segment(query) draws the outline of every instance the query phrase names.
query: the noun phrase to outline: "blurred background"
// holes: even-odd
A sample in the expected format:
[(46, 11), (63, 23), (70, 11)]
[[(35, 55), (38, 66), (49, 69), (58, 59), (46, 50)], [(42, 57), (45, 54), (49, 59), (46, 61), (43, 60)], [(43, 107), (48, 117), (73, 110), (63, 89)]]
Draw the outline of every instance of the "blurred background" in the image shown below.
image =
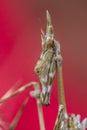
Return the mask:
[[(41, 38), (40, 29), (42, 26), (45, 31), (46, 21), (46, 10), (48, 9), (52, 17), (53, 25), (54, 25), (55, 37), (60, 42), (63, 59), (63, 73), (65, 92), (67, 104), (67, 109), (68, 113), (81, 114), (82, 118), (87, 117), (87, 59), (87, 1), (85, 0), (40, 0), (36, 1), (32, 0), (33, 1), (25, 0), (0, 0), (0, 97), (2, 97), (6, 92), (8, 90), (18, 81), (21, 83), (18, 86), (18, 87), (32, 81), (38, 81), (38, 80), (34, 72), (34, 67), (38, 59), (42, 49), (41, 46)], [(37, 107), (35, 99), (31, 98), (29, 95), (29, 92), (31, 89), (23, 93), (14, 97), (3, 104), (0, 108), (0, 114), (6, 122), (10, 123), (26, 97), (29, 96), (29, 102), (28, 103), (16, 128), (16, 130), (30, 130), (28, 129), (35, 130), (33, 129), (39, 130), (39, 124), (37, 111)], [(45, 122), (46, 130), (52, 130), (54, 125), (57, 114), (58, 108), (57, 80), (57, 76), (55, 76), (51, 96), (51, 103), (50, 107), (43, 107)]]

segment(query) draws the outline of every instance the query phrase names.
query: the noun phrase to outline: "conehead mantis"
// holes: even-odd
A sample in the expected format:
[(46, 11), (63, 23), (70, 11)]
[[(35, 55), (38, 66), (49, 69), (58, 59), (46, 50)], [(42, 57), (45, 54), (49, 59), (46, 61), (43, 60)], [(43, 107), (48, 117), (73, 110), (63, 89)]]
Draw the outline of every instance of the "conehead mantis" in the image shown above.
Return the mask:
[(41, 84), (42, 91), (40, 97), (41, 95), (40, 99), (41, 97), (41, 102), (46, 105), (50, 104), (50, 94), (52, 86), (52, 82), (56, 71), (57, 70), (57, 66), (60, 66), (62, 63), (62, 57), (60, 53), (60, 46), (59, 42), (55, 40), (54, 35), (53, 27), (51, 17), (48, 11), (46, 13), (47, 21), (47, 25), (46, 34), (44, 33), (42, 29), (41, 30), (42, 47), (42, 52), (40, 56), (39, 60), (38, 60), (34, 70), (35, 70), (35, 72), (39, 79)]
[[(40, 57), (35, 66), (34, 70), (39, 79), (40, 83), (40, 85), (36, 82), (31, 82), (10, 93), (8, 94), (10, 95), (5, 95), (4, 97), (0, 99), (0, 103), (2, 103), (16, 95), (19, 94), (32, 86), (36, 87), (35, 88), (35, 90), (31, 92), (31, 95), (37, 99), (38, 105), (40, 109), (37, 109), (40, 116), (38, 117), (43, 118), (43, 116), (41, 114), (42, 112), (41, 104), (48, 105), (50, 104), (50, 96), (52, 85), (53, 80), (56, 72), (58, 69), (59, 76), (58, 74), (59, 82), (59, 94), (60, 98), (59, 103), (64, 105), (65, 108), (65, 101), (64, 92), (62, 76), (62, 68), (61, 70), (62, 62), (62, 58), (60, 48), (60, 44), (59, 42), (55, 40), (54, 33), (54, 31), (52, 23), (51, 17), (48, 11), (46, 11), (47, 24), (46, 33), (41, 29), (41, 33), (42, 47), (42, 51)], [(42, 129), (41, 127), (41, 130), (45, 130), (44, 126), (44, 124)], [(43, 122), (43, 119), (39, 121), (42, 124), (41, 122)], [(41, 110), (41, 113), (39, 113), (40, 112)], [(41, 90), (40, 88), (41, 86)]]

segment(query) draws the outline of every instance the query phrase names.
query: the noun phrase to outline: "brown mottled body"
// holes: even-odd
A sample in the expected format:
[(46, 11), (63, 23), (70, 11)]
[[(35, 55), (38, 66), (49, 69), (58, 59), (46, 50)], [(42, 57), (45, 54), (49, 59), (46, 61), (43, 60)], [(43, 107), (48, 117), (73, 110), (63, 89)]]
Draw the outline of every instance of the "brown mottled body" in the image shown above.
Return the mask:
[(38, 61), (36, 65), (34, 71), (35, 69), (35, 72), (37, 75), (40, 81), (42, 88), (42, 92), (41, 97), (43, 104), (49, 104), (49, 98), (51, 86), (53, 79), (56, 69), (56, 66), (55, 55), (54, 51), (52, 47), (49, 48), (41, 53), (40, 59)]

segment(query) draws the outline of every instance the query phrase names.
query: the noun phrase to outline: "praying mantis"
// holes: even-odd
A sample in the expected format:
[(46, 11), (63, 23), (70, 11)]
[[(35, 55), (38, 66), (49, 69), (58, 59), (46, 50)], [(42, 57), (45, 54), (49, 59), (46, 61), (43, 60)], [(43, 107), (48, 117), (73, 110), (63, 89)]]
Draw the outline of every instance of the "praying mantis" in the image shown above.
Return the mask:
[[(36, 98), (40, 105), (42, 104), (45, 105), (49, 105), (50, 103), (50, 95), (52, 86), (52, 82), (57, 69), (59, 67), (62, 65), (62, 57), (60, 51), (60, 44), (59, 42), (55, 40), (54, 36), (54, 32), (52, 22), (51, 17), (48, 11), (46, 11), (47, 22), (46, 35), (42, 29), (41, 30), (42, 49), (42, 52), (38, 61), (37, 62), (35, 67), (34, 70), (39, 79), (40, 83), (40, 86), (39, 83), (35, 82), (31, 82), (23, 86), (17, 90), (14, 91), (10, 93), (5, 94), (5, 96), (4, 96), (0, 99), (0, 103), (4, 103), (5, 101), (22, 92), (29, 88), (29, 87), (34, 86), (35, 88), (35, 90), (31, 92), (31, 95)], [(45, 129), (43, 124), (43, 126), (42, 130)], [(11, 125), (11, 128), (13, 128), (13, 125)], [(41, 106), (37, 107), (40, 108), (41, 108)], [(59, 83), (61, 82), (60, 80)], [(41, 117), (41, 112), (40, 115)], [(11, 123), (14, 124), (16, 123)], [(59, 69), (58, 71), (60, 71)], [(40, 88), (41, 86), (41, 90)], [(17, 120), (16, 118), (15, 120)], [(41, 120), (40, 122), (42, 122)], [(42, 127), (42, 125), (40, 126)]]
[[(14, 91), (8, 91), (0, 100), (0, 104), (2, 104), (9, 99), (18, 94), (33, 86), (35, 87), (34, 91), (30, 92), (30, 94), (31, 96), (36, 98), (38, 111), (40, 127), (40, 130), (46, 130), (44, 123), (44, 119), (43, 114), (42, 105), (45, 105), (49, 107), (50, 103), (50, 97), (51, 95), (52, 83), (57, 70), (58, 78), (58, 82), (59, 108), (58, 114), (54, 126), (53, 130), (85, 130), (85, 129), (87, 126), (87, 119), (85, 118), (81, 125), (80, 121), (79, 116), (75, 116), (74, 114), (68, 115), (67, 113), (65, 96), (64, 89), (62, 71), (62, 63), (63, 59), (61, 55), (60, 44), (59, 42), (55, 40), (54, 33), (54, 31), (52, 23), (51, 16), (47, 9), (46, 14), (47, 22), (46, 33), (44, 33), (43, 29), (41, 29), (41, 33), (42, 51), (40, 57), (35, 66), (34, 70), (40, 82), (41, 83), (35, 82), (31, 82), (25, 85)], [(16, 115), (8, 129), (9, 130), (15, 130), (15, 128), (25, 108), (28, 101), (28, 99), (27, 97)]]
[[(34, 87), (39, 89), (34, 90), (36, 91), (31, 92), (31, 95), (39, 99), (41, 103), (45, 105), (49, 105), (50, 103), (50, 95), (52, 86), (52, 82), (56, 72), (57, 68), (60, 68), (62, 64), (62, 57), (60, 51), (60, 44), (59, 42), (55, 40), (54, 35), (53, 27), (51, 17), (48, 11), (46, 11), (47, 23), (46, 35), (45, 33), (44, 33), (42, 29), (41, 30), (42, 49), (42, 52), (39, 59), (36, 64), (34, 70), (39, 79), (40, 83), (40, 86), (39, 83), (35, 82), (31, 82), (27, 84), (10, 94), (4, 98), (1, 99), (0, 102), (1, 103), (14, 96), (17, 94), (18, 94), (29, 88), (30, 86), (34, 86)], [(63, 78), (62, 77), (61, 72), (62, 74), (62, 69), (58, 69), (59, 72), (60, 70), (59, 77)], [(59, 82), (60, 86), (63, 86), (63, 83), (62, 85), (60, 80)], [(63, 96), (62, 94), (61, 98)], [(40, 89), (41, 86), (41, 91)], [(63, 98), (64, 100), (64, 97)]]
[(62, 57), (60, 53), (60, 46), (59, 42), (55, 40), (54, 36), (53, 27), (51, 19), (51, 17), (48, 11), (47, 12), (47, 24), (46, 35), (43, 31), (42, 29), (41, 32), (42, 45), (42, 49), (43, 49), (39, 59), (36, 65), (34, 71), (35, 69), (35, 72), (37, 75), (39, 79), (41, 84), (42, 90), (40, 97), (41, 98), (41, 102), (46, 105), (50, 104), (50, 94), (52, 86), (52, 82), (56, 71), (57, 70), (57, 66), (61, 66), (62, 62)]

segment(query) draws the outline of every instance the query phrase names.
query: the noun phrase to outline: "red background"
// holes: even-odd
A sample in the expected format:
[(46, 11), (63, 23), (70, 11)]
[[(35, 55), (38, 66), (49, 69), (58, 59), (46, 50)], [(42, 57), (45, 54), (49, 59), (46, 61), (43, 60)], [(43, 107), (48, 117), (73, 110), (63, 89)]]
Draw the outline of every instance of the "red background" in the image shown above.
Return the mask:
[[(41, 48), (40, 29), (42, 25), (45, 30), (46, 20), (45, 13), (47, 9), (48, 9), (52, 16), (56, 39), (60, 41), (63, 59), (63, 70), (64, 82), (67, 104), (67, 108), (69, 113), (75, 112), (76, 114), (81, 113), (82, 119), (87, 116), (87, 57), (87, 4), (86, 0), (43, 0), (45, 1), (40, 0), (36, 1), (32, 0), (33, 1), (25, 0), (0, 0), (0, 97), (13, 85), (20, 79), (21, 84), (20, 86), (25, 84), (31, 81), (38, 81), (36, 76), (33, 70), (37, 60), (41, 52)], [(39, 126), (37, 110), (36, 103), (35, 99), (30, 98), (28, 103), (22, 116), (15, 130), (30, 130), (28, 129), (35, 130), (33, 129), (39, 130)], [(0, 109), (1, 117), (2, 115), (5, 121), (11, 122), (15, 114), (21, 105), (21, 104), (28, 95), (30, 90), (29, 90), (13, 98), (5, 103)], [(57, 78), (55, 77), (53, 85), (52, 93), (51, 98), (51, 103), (50, 107), (44, 107), (44, 116), (45, 120), (46, 130), (52, 130), (53, 128), (57, 113), (58, 108), (57, 97)]]

